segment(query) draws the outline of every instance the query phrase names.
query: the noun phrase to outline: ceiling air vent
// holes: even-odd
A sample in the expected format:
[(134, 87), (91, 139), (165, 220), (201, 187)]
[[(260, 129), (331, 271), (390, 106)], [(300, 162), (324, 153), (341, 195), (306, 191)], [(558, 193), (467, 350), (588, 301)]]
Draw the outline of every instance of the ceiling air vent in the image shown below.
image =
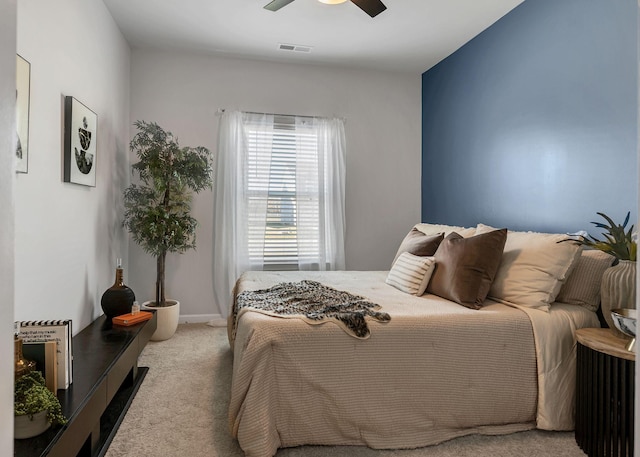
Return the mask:
[(290, 44), (284, 44), (280, 43), (279, 48), (280, 50), (289, 51), (308, 53), (310, 52), (312, 48), (311, 46), (307, 46)]

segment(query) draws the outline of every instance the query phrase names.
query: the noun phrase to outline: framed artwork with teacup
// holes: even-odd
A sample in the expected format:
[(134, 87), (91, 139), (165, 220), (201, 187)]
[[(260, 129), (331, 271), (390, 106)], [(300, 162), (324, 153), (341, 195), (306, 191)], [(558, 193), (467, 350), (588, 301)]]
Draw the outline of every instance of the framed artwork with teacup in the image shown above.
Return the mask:
[(64, 153), (64, 182), (74, 183), (94, 187), (96, 183), (97, 147), (97, 115), (81, 102), (71, 96), (65, 96), (65, 130)]

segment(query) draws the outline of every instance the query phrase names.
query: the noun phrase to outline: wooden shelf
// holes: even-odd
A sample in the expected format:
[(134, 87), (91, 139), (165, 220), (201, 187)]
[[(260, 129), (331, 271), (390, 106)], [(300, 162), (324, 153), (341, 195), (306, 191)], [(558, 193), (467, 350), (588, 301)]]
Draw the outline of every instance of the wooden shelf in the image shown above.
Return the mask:
[(576, 335), (577, 341), (581, 344), (594, 350), (599, 351), (614, 357), (617, 357), (632, 361), (635, 361), (635, 352), (626, 350), (626, 346), (629, 342), (630, 338), (625, 336), (621, 338), (610, 329), (598, 328), (584, 328), (577, 330)]
[(68, 419), (66, 426), (53, 428), (36, 437), (28, 439), (14, 440), (14, 456), (21, 457), (94, 457), (104, 455), (144, 377), (148, 369), (137, 365), (138, 357), (156, 329), (158, 317), (154, 314), (152, 319), (130, 327), (113, 326), (104, 315), (99, 318), (73, 337), (73, 382), (67, 390), (58, 390), (57, 396), (61, 403), (63, 413)]

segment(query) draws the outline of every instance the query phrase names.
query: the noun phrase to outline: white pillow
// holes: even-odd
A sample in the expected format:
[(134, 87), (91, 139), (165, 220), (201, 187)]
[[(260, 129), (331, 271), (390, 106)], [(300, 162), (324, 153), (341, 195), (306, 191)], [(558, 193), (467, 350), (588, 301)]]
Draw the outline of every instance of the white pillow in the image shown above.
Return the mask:
[(390, 285), (406, 293), (419, 296), (423, 295), (426, 289), (435, 267), (435, 262), (434, 257), (422, 257), (416, 256), (407, 252), (403, 252), (397, 259), (389, 272), (385, 282)]
[(581, 254), (577, 262), (575, 267), (562, 287), (556, 298), (557, 303), (558, 302), (582, 306), (592, 311), (596, 312), (600, 304), (600, 293), (602, 278), (604, 273), (612, 264), (616, 258), (600, 250), (584, 249)]
[[(492, 299), (548, 311), (550, 304), (554, 302), (563, 284), (580, 256), (581, 246), (569, 242), (557, 243), (567, 238), (566, 234), (554, 234), (531, 232), (508, 231), (501, 263), (488, 295)], [(485, 233), (495, 229), (478, 223), (476, 234)]]
[(475, 227), (466, 228), (466, 227), (446, 225), (437, 224), (421, 223), (417, 223), (414, 227), (418, 230), (427, 235), (434, 235), (439, 233), (443, 233), (446, 238), (450, 233), (455, 232), (464, 238), (467, 238), (475, 235), (476, 229)]

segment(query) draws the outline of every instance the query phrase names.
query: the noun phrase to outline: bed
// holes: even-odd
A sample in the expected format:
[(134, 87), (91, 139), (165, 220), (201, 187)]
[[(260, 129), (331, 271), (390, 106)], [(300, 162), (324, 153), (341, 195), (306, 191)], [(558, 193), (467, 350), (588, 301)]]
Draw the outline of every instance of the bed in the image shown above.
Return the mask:
[[(574, 243), (557, 243), (559, 236), (545, 240), (544, 249), (565, 250), (562, 262), (534, 253), (547, 267), (540, 269), (526, 251), (537, 242), (530, 232), (508, 232), (485, 296), (478, 306), (468, 306), (436, 294), (430, 288), (439, 269), (448, 262), (430, 247), (431, 256), (423, 256), (411, 238), (442, 234), (441, 245), (452, 236), (462, 234), (463, 244), (493, 230), (487, 226), (468, 228), (418, 223), (402, 242), (390, 271), (246, 272), (238, 280), (229, 321), (229, 338), (234, 356), (229, 418), (231, 430), (247, 457), (273, 457), (279, 448), (303, 445), (362, 445), (382, 449), (416, 448), (471, 434), (504, 434), (530, 429), (573, 430), (575, 367), (575, 329), (600, 326), (595, 310), (597, 277), (608, 267), (606, 258), (584, 274), (586, 257)], [(365, 298), (390, 316), (388, 321), (367, 318), (369, 335), (359, 339), (329, 318), (317, 324), (295, 316), (280, 316), (250, 307), (237, 308), (238, 297), (284, 284), (296, 284), (308, 280)], [(425, 293), (412, 294), (390, 284), (390, 276), (401, 260), (410, 257), (435, 260)], [(515, 300), (522, 291), (513, 285), (529, 288), (526, 298)], [(542, 295), (540, 281), (548, 283)]]

